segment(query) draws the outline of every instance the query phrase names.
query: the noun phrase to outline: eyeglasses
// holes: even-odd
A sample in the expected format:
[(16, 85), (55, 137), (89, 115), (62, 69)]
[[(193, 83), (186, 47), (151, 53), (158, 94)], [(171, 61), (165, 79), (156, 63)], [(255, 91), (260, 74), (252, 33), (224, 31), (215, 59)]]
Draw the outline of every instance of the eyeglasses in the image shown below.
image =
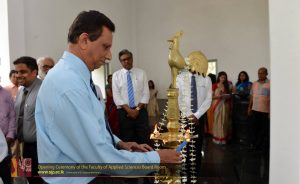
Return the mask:
[(127, 60), (130, 61), (128, 60), (132, 60), (132, 57), (131, 56), (121, 59), (120, 57), (120, 61), (123, 62)]
[(50, 69), (54, 67), (53, 65), (42, 65), (43, 69)]

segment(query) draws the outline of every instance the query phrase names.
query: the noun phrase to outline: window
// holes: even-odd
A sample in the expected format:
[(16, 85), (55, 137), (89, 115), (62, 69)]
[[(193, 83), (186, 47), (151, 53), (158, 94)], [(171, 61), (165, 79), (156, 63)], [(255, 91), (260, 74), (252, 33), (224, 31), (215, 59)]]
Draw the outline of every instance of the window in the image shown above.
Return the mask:
[(211, 73), (216, 75), (217, 73), (217, 59), (209, 59), (208, 62), (208, 69), (207, 74)]

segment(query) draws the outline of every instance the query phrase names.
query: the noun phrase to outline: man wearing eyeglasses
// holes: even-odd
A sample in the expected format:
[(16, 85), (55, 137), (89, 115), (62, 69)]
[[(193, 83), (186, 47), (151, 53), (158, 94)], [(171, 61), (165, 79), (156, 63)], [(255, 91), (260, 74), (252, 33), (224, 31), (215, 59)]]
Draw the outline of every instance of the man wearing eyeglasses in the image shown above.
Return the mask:
[(149, 123), (148, 118), (148, 114), (145, 106), (149, 101), (149, 93), (148, 82), (146, 74), (142, 69), (137, 68), (133, 67), (133, 55), (129, 50), (125, 49), (119, 52), (119, 58), (121, 65), (124, 67), (113, 74), (112, 83), (113, 97), (114, 101), (117, 106), (119, 115), (120, 123), (120, 137), (122, 140), (131, 141), (137, 142), (141, 144), (144, 143), (149, 143), (150, 131)]
[(38, 67), (38, 78), (42, 80), (45, 78), (49, 70), (54, 67), (55, 63), (55, 61), (50, 57), (41, 57), (37, 59)]
[(37, 78), (38, 66), (35, 58), (24, 56), (17, 59), (13, 62), (15, 68), (17, 80), (21, 87), (20, 87), (16, 98), (15, 107), (16, 116), (17, 132), (17, 138), (19, 145), (17, 145), (17, 155), (19, 155), (25, 159), (24, 163), (31, 160), (31, 176), (27, 178), (29, 184), (40, 184), (44, 181), (39, 177), (38, 172), (37, 140), (36, 131), (35, 111), (37, 95), (41, 85), (42, 81)]

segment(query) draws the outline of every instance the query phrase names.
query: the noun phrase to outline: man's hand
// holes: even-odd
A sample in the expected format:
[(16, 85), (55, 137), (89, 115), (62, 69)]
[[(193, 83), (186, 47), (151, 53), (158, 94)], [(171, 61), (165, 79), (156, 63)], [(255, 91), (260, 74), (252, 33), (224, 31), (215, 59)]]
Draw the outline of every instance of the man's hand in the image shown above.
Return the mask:
[(157, 151), (160, 157), (160, 163), (163, 164), (178, 164), (182, 163), (182, 161), (181, 154), (172, 149), (162, 149)]
[(248, 109), (248, 116), (251, 116), (252, 115), (252, 111), (249, 107)]
[(144, 152), (153, 151), (153, 147), (152, 149), (149, 145), (145, 144), (138, 144), (135, 142), (126, 142), (120, 141), (118, 144), (118, 148), (121, 149), (122, 149), (133, 152)]
[(139, 113), (139, 111), (135, 109), (128, 109), (127, 111), (127, 115), (129, 118), (136, 119), (138, 117)]
[(199, 123), (198, 119), (197, 119), (193, 114), (189, 116), (188, 119), (196, 125), (200, 124)]

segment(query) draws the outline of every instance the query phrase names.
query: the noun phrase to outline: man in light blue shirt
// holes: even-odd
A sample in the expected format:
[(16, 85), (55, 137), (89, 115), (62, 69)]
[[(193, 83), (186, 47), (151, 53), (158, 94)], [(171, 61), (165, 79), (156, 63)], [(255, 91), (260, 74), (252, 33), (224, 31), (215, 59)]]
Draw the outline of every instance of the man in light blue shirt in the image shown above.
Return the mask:
[[(105, 121), (104, 109), (94, 93), (92, 88), (91, 71), (99, 68), (111, 59), (112, 34), (115, 29), (114, 25), (111, 20), (101, 13), (96, 11), (82, 11), (74, 21), (69, 30), (68, 39), (68, 51), (66, 51), (58, 63), (47, 75), (41, 87), (38, 95), (35, 114), (37, 129), (38, 153), (39, 163), (44, 164), (71, 163), (75, 164), (82, 163), (102, 163), (106, 164), (115, 163), (150, 163), (154, 164), (165, 163), (181, 163), (181, 155), (174, 150), (166, 150), (152, 151), (151, 147), (145, 144), (139, 144), (132, 142), (124, 142), (112, 134)], [(49, 183), (87, 183), (94, 179), (91, 177), (82, 177), (78, 178), (70, 177), (44, 177), (44, 180)], [(112, 175), (148, 174), (149, 170), (130, 170), (126, 173), (121, 170), (115, 169), (103, 174)]]

